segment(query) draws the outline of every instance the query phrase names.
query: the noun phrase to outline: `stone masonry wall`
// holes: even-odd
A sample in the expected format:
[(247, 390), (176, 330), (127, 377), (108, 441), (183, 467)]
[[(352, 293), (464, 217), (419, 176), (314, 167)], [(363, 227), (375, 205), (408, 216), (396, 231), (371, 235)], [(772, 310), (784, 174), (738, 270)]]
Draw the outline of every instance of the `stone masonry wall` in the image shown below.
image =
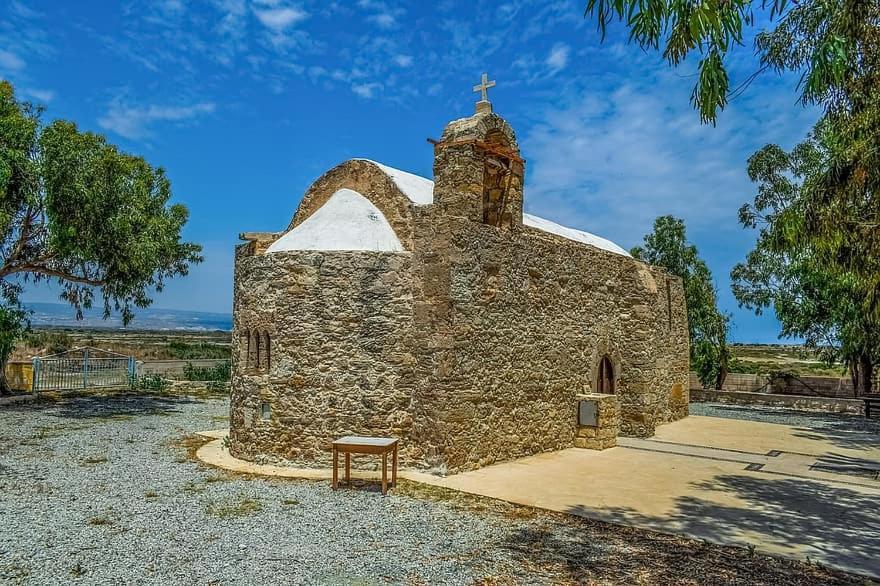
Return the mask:
[(668, 394), (665, 406), (658, 415), (657, 423), (664, 423), (680, 419), (688, 415), (689, 397), (689, 337), (684, 289), (680, 279), (672, 276), (659, 267), (647, 267), (651, 272), (658, 290), (652, 300), (654, 320), (652, 351), (655, 357), (655, 373), (657, 386)]
[[(234, 303), (234, 335), (240, 351), (235, 353), (232, 386), (230, 451), (234, 456), (250, 460), (277, 459), (308, 466), (327, 465), (331, 440), (346, 434), (400, 436), (404, 461), (410, 460), (412, 420), (410, 406), (416, 383), (412, 345), (411, 254), (402, 253), (338, 252), (284, 252), (254, 256), (237, 255)], [(271, 332), (271, 361), (268, 368), (248, 368), (241, 336), (247, 330), (267, 330)], [(269, 405), (269, 418), (263, 419), (262, 404)]]
[[(414, 410), (420, 449), (435, 455), (449, 473), (542, 452), (574, 446), (576, 419), (576, 395), (594, 390), (597, 364), (605, 354), (613, 360), (623, 434), (651, 436), (656, 425), (687, 414), (687, 334), (680, 280), (669, 278), (670, 302), (665, 280), (660, 288), (650, 267), (635, 260), (525, 227), (511, 232), (443, 214), (426, 212), (416, 217), (414, 265), (426, 271), (417, 301), (415, 338), (420, 377), (428, 383), (420, 387)], [(422, 250), (439, 262), (425, 261)]]
[(587, 449), (602, 450), (616, 446), (619, 432), (620, 422), (619, 403), (618, 398), (614, 395), (593, 393), (595, 394), (577, 395), (575, 399), (579, 402), (583, 400), (595, 402), (597, 414), (596, 425), (577, 425), (575, 441), (575, 447)]

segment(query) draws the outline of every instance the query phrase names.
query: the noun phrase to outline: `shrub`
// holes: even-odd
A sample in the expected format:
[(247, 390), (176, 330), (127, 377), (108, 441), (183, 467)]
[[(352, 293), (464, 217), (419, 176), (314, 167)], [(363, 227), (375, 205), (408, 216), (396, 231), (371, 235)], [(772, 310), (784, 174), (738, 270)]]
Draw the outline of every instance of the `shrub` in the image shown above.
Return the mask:
[(62, 331), (49, 331), (38, 330), (28, 333), (25, 339), (26, 344), (30, 347), (35, 348), (45, 349), (48, 354), (56, 354), (70, 350), (74, 345), (74, 340), (70, 335)]
[(231, 372), (231, 361), (227, 360), (216, 365), (203, 367), (195, 366), (191, 363), (187, 363), (184, 368), (184, 374), (185, 380), (192, 381), (226, 382), (230, 380)]
[(137, 389), (159, 392), (166, 390), (170, 385), (169, 381), (157, 374), (146, 374), (137, 378), (132, 386)]
[(173, 340), (167, 344), (166, 350), (170, 357), (183, 360), (198, 359), (206, 359), (229, 358), (231, 351), (230, 346), (206, 342), (190, 343), (179, 340)]

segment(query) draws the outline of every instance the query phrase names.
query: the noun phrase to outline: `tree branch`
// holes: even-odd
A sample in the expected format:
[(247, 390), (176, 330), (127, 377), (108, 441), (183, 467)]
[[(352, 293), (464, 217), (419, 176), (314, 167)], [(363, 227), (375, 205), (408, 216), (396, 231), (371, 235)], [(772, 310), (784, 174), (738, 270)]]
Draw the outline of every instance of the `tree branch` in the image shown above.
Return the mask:
[(76, 283), (90, 286), (101, 287), (105, 285), (105, 281), (100, 280), (87, 277), (70, 274), (63, 271), (40, 265), (32, 264), (26, 264), (13, 266), (7, 265), (0, 269), (0, 278), (19, 273), (33, 273), (42, 275), (48, 277), (53, 277)]
[(23, 223), (18, 238), (9, 255), (5, 260), (5, 266), (12, 264), (16, 261), (24, 248), (30, 236), (30, 229), (34, 219), (30, 206), (24, 216)]

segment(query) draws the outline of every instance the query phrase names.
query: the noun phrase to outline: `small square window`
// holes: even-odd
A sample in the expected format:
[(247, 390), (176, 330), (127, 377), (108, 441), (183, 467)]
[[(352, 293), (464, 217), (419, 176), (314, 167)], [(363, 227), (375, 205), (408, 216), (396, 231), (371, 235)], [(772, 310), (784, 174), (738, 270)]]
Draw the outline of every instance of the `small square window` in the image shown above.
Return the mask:
[(263, 402), (261, 405), (261, 418), (264, 422), (270, 420), (271, 416), (271, 408), (269, 403)]

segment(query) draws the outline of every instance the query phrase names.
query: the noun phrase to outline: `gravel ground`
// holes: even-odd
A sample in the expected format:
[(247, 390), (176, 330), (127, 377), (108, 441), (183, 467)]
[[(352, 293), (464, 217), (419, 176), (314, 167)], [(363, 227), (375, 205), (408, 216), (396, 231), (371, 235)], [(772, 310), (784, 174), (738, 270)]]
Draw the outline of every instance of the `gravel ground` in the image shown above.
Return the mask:
[(0, 413), (0, 583), (55, 584), (537, 584), (558, 583), (637, 584), (864, 584), (861, 579), (815, 566), (753, 554), (741, 548), (721, 547), (682, 538), (549, 513), (404, 482), (384, 499), (373, 484), (333, 493), (326, 482), (272, 480), (230, 475), (192, 461), (193, 431), (226, 427), (227, 400), (123, 395), (71, 398), (52, 404), (7, 406)]

